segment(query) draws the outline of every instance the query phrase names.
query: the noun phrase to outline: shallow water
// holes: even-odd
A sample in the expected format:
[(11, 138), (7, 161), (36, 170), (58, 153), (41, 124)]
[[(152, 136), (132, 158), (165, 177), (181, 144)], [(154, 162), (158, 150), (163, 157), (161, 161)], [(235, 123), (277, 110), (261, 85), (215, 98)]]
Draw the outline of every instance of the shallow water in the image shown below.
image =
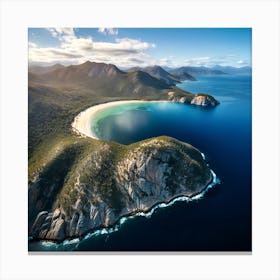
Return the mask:
[(222, 103), (214, 109), (205, 109), (197, 106), (169, 103), (156, 103), (130, 104), (107, 109), (92, 123), (92, 127), (100, 138), (127, 144), (154, 136), (165, 135), (171, 136), (191, 144), (204, 153), (209, 164), (222, 182), (208, 191), (203, 199), (191, 202), (180, 201), (170, 207), (159, 209), (148, 219), (144, 217), (137, 217), (124, 223), (118, 231), (108, 234), (90, 237), (80, 242), (66, 242), (58, 246), (50, 243), (34, 242), (29, 244), (29, 250), (112, 250), (129, 251), (133, 250), (174, 251), (251, 251), (251, 76), (240, 76), (226, 75), (222, 76), (202, 76), (195, 82), (185, 82), (177, 86), (194, 93), (210, 93)]

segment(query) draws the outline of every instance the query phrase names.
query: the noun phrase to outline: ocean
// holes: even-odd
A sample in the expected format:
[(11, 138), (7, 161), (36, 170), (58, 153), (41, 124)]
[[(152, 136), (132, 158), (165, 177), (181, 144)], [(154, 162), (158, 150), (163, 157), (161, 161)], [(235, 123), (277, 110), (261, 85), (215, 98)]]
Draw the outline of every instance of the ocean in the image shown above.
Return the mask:
[(252, 180), (251, 176), (252, 156), (252, 88), (250, 75), (214, 75), (197, 77), (197, 81), (186, 81), (176, 86), (193, 93), (209, 93), (222, 103), (215, 108), (207, 109), (197, 106), (172, 103), (154, 103), (130, 104), (117, 108), (110, 109), (92, 123), (92, 128), (100, 138), (125, 144), (160, 135), (167, 135), (189, 143), (200, 150), (205, 156), (207, 161), (220, 180), (220, 184), (214, 186), (201, 199), (190, 202), (180, 201), (167, 208), (158, 209), (150, 218), (142, 217), (136, 217), (122, 224), (119, 230), (112, 233), (89, 237), (80, 241), (76, 240), (59, 244), (47, 242), (29, 242), (29, 251), (66, 251), (70, 250), (87, 251), (233, 251), (251, 251), (252, 247), (251, 206)]

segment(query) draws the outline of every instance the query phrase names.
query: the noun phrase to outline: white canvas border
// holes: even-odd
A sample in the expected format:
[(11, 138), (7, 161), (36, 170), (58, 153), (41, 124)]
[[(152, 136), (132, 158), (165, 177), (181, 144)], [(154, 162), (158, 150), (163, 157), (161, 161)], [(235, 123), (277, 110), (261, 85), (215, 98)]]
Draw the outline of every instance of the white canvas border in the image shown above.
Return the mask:
[[(279, 264), (279, 220), (279, 111), (279, 1), (273, 1), (125, 1), (7, 1), (1, 1), (1, 205), (1, 246), (0, 279), (159, 279), (280, 279)], [(253, 255), (163, 255), (37, 255), (29, 255), (27, 248), (27, 75), (27, 28), (43, 26), (100, 27), (104, 26), (117, 27), (253, 27), (253, 215)]]

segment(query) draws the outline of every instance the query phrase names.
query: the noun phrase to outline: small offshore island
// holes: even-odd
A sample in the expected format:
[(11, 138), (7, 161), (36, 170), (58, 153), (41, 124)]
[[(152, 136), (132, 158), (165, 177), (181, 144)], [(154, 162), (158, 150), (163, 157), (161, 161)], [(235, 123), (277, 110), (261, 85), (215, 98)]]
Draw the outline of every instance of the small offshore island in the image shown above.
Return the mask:
[[(90, 123), (93, 117), (106, 108), (128, 103), (145, 102), (172, 102), (183, 103), (190, 106), (214, 107), (220, 103), (213, 97), (207, 94), (192, 94), (166, 84), (160, 91), (155, 83), (153, 96), (158, 96), (158, 100), (149, 96), (152, 76), (148, 77), (149, 81), (148, 88), (145, 82), (148, 74), (138, 70), (133, 79), (135, 84), (135, 77), (144, 76), (145, 80), (140, 79), (137, 93), (141, 92), (141, 98), (129, 100), (121, 100), (94, 105), (76, 115), (71, 124), (73, 131), (70, 135), (64, 136), (59, 141), (53, 138), (55, 143), (52, 147), (48, 146), (49, 155), (38, 164), (36, 160), (31, 164), (29, 180), (29, 237), (34, 240), (48, 240), (60, 242), (66, 239), (80, 238), (90, 232), (105, 228), (110, 228), (119, 222), (121, 218), (134, 215), (140, 212), (147, 212), (160, 203), (168, 203), (178, 197), (182, 196), (191, 198), (204, 191), (214, 180), (214, 174), (205, 161), (201, 152), (192, 146), (188, 144), (167, 136), (162, 136), (148, 139), (128, 145), (124, 145), (100, 139), (91, 132)], [(47, 72), (39, 77), (34, 74), (30, 74), (30, 91), (50, 91), (49, 86), (50, 80), (57, 85), (61, 84), (57, 77), (61, 77), (65, 85), (65, 79), (62, 74), (50, 76)], [(98, 63), (85, 62), (85, 64), (67, 67), (67, 78), (72, 67), (82, 71), (92, 71), (97, 68), (100, 72), (100, 67), (106, 70), (108, 79), (113, 75), (116, 82), (115, 74), (119, 71), (115, 66)], [(120, 74), (122, 82), (126, 74)], [(70, 118), (66, 117), (65, 122), (69, 124)], [(69, 87), (73, 81), (70, 77)], [(129, 72), (127, 79), (131, 77)], [(43, 78), (45, 83), (41, 85)]]

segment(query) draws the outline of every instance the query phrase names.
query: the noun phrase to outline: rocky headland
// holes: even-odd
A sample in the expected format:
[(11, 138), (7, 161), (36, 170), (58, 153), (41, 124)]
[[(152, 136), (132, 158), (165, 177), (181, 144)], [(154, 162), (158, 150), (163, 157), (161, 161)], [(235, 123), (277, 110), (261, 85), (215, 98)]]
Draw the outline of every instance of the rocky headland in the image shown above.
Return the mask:
[[(155, 205), (161, 202), (167, 202), (178, 196), (186, 196), (190, 197), (204, 190), (212, 180), (211, 172), (199, 151), (190, 145), (168, 137), (156, 137), (127, 146), (112, 144), (104, 142), (100, 143), (97, 149), (81, 157), (78, 164), (70, 167), (66, 173), (64, 181), (60, 183), (54, 180), (47, 191), (43, 185), (46, 170), (29, 186), (29, 202), (34, 206), (30, 209), (29, 216), (30, 222), (29, 235), (36, 239), (61, 241), (67, 238), (80, 237), (91, 231), (112, 226), (123, 216), (131, 215), (139, 211), (147, 211)], [(51, 165), (58, 163), (51, 162), (45, 169), (51, 169)], [(58, 157), (64, 158), (65, 154), (61, 153)], [(58, 195), (57, 189), (63, 189)]]
[(171, 91), (168, 94), (168, 100), (172, 102), (182, 103), (187, 104), (196, 105), (206, 107), (214, 107), (220, 104), (213, 96), (205, 94), (194, 94), (190, 97), (183, 93)]

